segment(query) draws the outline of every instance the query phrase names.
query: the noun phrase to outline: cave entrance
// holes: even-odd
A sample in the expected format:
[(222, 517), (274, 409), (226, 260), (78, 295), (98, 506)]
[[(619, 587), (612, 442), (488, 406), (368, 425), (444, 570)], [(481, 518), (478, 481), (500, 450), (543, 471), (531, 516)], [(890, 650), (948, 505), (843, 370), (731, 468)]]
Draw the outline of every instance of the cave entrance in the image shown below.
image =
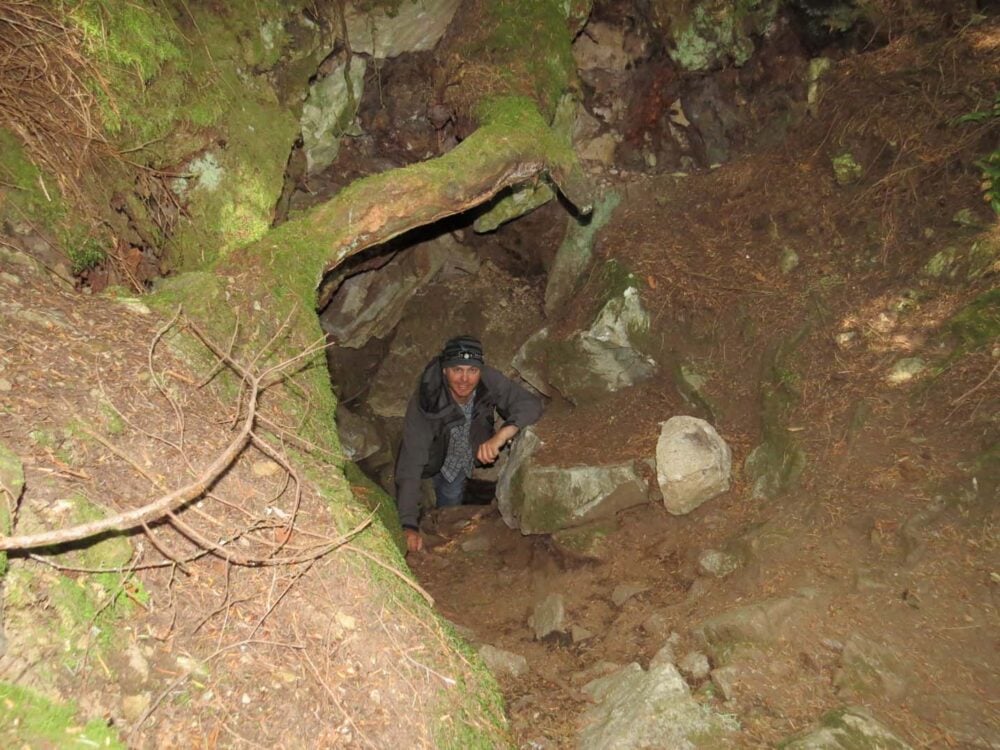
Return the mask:
[[(338, 399), (337, 419), (345, 455), (391, 495), (395, 494), (393, 469), (407, 403), (427, 362), (438, 354), (447, 338), (468, 334), (482, 340), (488, 364), (509, 375), (516, 375), (511, 362), (527, 338), (545, 324), (543, 302), (547, 273), (572, 216), (556, 200), (488, 234), (477, 234), (471, 227), (489, 205), (419, 228), (350, 258), (328, 274), (321, 285), (318, 305), (321, 324), (331, 345), (326, 350), (331, 382)], [(478, 472), (467, 489), (468, 499), (489, 503), (495, 474)]]

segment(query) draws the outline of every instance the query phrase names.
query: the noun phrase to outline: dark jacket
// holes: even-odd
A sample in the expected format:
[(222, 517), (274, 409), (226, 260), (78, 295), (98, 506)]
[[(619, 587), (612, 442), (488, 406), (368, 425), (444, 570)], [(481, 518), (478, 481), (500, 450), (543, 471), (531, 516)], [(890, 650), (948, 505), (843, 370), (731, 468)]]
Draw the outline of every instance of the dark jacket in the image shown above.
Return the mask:
[[(447, 454), (451, 428), (464, 419), (460, 406), (454, 401), (445, 381), (439, 359), (435, 358), (425, 368), (416, 391), (409, 401), (403, 427), (403, 434), (396, 466), (397, 502), (401, 525), (417, 529), (420, 511), (420, 480), (438, 474)], [(494, 435), (494, 411), (498, 412), (504, 425), (512, 424), (522, 429), (537, 421), (542, 411), (541, 400), (495, 369), (484, 365), (481, 369), (481, 378), (476, 390), (470, 430), (470, 444), (474, 454), (480, 445)]]

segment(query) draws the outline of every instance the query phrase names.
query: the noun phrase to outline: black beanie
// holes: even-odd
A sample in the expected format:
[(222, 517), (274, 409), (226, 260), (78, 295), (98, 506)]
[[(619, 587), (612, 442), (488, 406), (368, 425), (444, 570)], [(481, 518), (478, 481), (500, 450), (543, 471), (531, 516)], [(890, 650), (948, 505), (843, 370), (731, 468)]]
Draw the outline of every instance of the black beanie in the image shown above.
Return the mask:
[(482, 344), (478, 339), (470, 336), (460, 336), (447, 341), (440, 356), (441, 367), (446, 367), (466, 365), (471, 366), (482, 367), (484, 363), (484, 358)]

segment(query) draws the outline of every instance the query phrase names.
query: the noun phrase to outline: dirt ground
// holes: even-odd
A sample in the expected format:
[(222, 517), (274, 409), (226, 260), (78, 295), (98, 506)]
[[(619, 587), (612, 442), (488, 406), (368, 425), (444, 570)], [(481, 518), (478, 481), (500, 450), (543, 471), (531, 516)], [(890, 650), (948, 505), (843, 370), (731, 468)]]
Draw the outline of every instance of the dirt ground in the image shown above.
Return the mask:
[[(921, 47), (908, 38), (841, 62), (824, 93), (817, 117), (807, 118), (780, 143), (709, 171), (683, 176), (632, 174), (616, 179), (623, 203), (597, 241), (599, 260), (614, 259), (638, 275), (660, 345), (706, 374), (718, 430), (734, 450), (732, 489), (687, 516), (673, 517), (655, 502), (621, 513), (605, 559), (584, 561), (562, 551), (546, 536), (522, 537), (489, 508), (442, 512), (433, 526), (431, 551), (408, 559), (448, 618), (469, 629), (474, 639), (527, 657), (528, 676), (502, 678), (520, 747), (570, 748), (589, 698), (579, 689), (610, 663), (646, 665), (672, 631), (680, 635), (677, 654), (698, 649), (694, 628), (711, 616), (751, 603), (798, 596), (808, 602), (775, 642), (738, 658), (741, 680), (728, 701), (698, 680), (692, 686), (699, 698), (740, 719), (736, 747), (768, 747), (845, 703), (863, 703), (916, 748), (1000, 748), (997, 588), (997, 484), (972, 459), (997, 443), (1000, 341), (950, 359), (957, 348), (944, 323), (972, 299), (996, 286), (996, 271), (967, 285), (921, 275), (920, 270), (942, 247), (971, 243), (986, 226), (996, 240), (996, 220), (979, 200), (976, 170), (968, 166), (994, 137), (946, 125), (967, 107), (962, 92), (985, 90), (1000, 58), (1000, 30), (989, 23)], [(568, 465), (653, 456), (659, 422), (687, 411), (665, 366), (655, 380), (581, 409), (553, 402), (538, 428), (546, 443), (546, 461)], [(786, 365), (796, 404), (785, 427), (804, 448), (808, 463), (797, 487), (776, 499), (755, 499), (740, 467), (761, 436), (761, 390), (768, 350), (802, 331), (802, 340)], [(846, 645), (861, 637), (901, 656), (904, 687), (854, 691), (838, 679)], [(568, 622), (592, 633), (578, 642), (568, 635), (536, 641), (527, 621), (536, 603), (553, 591), (565, 597)], [(740, 570), (722, 580), (698, 573), (697, 557), (708, 549), (751, 550)], [(885, 380), (894, 361), (918, 354), (941, 365), (939, 372), (896, 387)], [(857, 184), (839, 185), (830, 158), (848, 147), (859, 156), (866, 174)], [(623, 582), (644, 590), (618, 606), (611, 594)], [(583, 319), (590, 296), (585, 291), (561, 324)], [(963, 226), (953, 217), (969, 211), (981, 228)], [(779, 269), (791, 250), (799, 262), (786, 273)]]
[[(382, 584), (379, 597), (371, 577), (400, 577), (371, 554), (369, 513), (335, 513), (309, 476), (328, 475), (330, 458), (300, 443), (286, 427), (265, 424), (269, 409), (259, 407), (260, 442), (247, 449), (199, 501), (129, 537), (125, 560), (99, 560), (102, 547), (12, 553), (5, 581), (4, 648), (0, 664), (0, 679), (35, 689), (54, 701), (75, 703), (84, 717), (102, 719), (131, 747), (184, 748), (239, 747), (436, 747), (432, 717), (460, 703), (457, 686), (474, 677), (437, 622), (418, 611), (416, 589)], [(22, 460), (26, 483), (14, 516), (16, 534), (71, 525), (81, 513), (112, 514), (135, 508), (202, 475), (238, 433), (249, 404), (209, 385), (220, 373), (194, 366), (176, 350), (180, 318), (166, 325), (138, 300), (122, 302), (74, 292), (20, 252), (25, 238), (4, 237), (0, 286), (0, 442)], [(23, 741), (16, 723), (0, 725), (0, 745)], [(64, 737), (36, 747), (64, 747), (81, 731), (79, 725)], [(97, 593), (93, 607), (79, 606), (86, 592)], [(454, 723), (483, 721), (455, 713)], [(358, 495), (373, 492), (363, 484), (353, 488)], [(286, 456), (296, 452), (295, 470)]]

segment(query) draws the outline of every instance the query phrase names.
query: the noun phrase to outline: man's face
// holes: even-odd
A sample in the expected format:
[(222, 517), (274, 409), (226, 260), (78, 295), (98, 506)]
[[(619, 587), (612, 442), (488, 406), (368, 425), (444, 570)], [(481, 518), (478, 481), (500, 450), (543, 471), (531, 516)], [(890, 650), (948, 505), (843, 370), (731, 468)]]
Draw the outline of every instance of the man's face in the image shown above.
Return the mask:
[(476, 366), (460, 365), (443, 368), (449, 390), (456, 401), (464, 404), (472, 394), (480, 381), (480, 368)]

